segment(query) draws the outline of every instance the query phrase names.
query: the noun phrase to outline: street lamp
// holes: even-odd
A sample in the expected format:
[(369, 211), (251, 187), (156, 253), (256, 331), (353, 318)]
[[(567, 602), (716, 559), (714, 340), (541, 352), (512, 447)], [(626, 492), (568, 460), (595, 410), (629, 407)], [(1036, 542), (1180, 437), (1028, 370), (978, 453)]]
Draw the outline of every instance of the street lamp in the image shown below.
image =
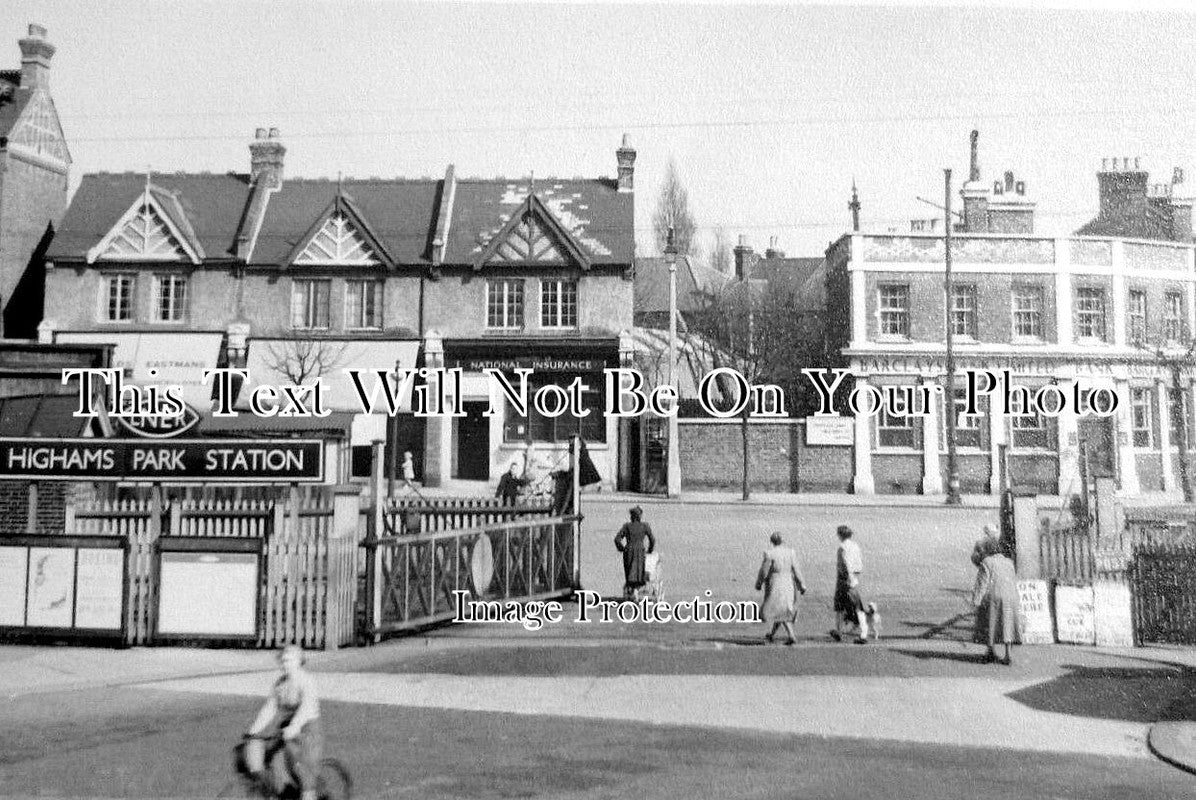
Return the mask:
[[(677, 308), (676, 285), (677, 251), (674, 229), (670, 226), (668, 230), (664, 256), (669, 272), (669, 336), (668, 359), (668, 384), (677, 390), (675, 375), (677, 355)], [(678, 433), (679, 391), (677, 391), (678, 400), (667, 419), (667, 464), (666, 468), (667, 494), (670, 498), (679, 498), (681, 489), (679, 448), (677, 444)]]
[(947, 447), (948, 457), (948, 480), (947, 493), (945, 501), (948, 506), (961, 504), (960, 487), (956, 458), (955, 377), (955, 366), (953, 340), (953, 321), (952, 317), (953, 297), (951, 238), (952, 219), (951, 206), (951, 169), (947, 167), (944, 171), (945, 183), (945, 281), (944, 285), (946, 313), (946, 378), (945, 401)]

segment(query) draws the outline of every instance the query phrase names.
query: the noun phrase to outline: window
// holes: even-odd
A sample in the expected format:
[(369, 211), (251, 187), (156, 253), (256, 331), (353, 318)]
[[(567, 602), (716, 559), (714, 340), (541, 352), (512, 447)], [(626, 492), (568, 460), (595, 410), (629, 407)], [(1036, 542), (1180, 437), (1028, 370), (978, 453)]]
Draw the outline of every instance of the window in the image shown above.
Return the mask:
[(1142, 387), (1131, 389), (1131, 408), (1133, 447), (1148, 448), (1152, 447), (1153, 437), (1153, 395), (1150, 388)]
[(115, 322), (126, 322), (132, 320), (132, 298), (134, 286), (134, 276), (130, 274), (115, 274), (104, 277), (105, 299), (102, 311), (104, 320)]
[(887, 409), (882, 409), (877, 416), (877, 446), (883, 448), (897, 448), (914, 449), (916, 445), (915, 438), (917, 432), (913, 417), (909, 415), (897, 416), (889, 413)]
[(905, 285), (881, 285), (879, 289), (880, 336), (901, 337), (909, 337), (909, 287)]
[(1105, 310), (1105, 294), (1103, 289), (1092, 287), (1077, 288), (1075, 309), (1076, 319), (1076, 337), (1083, 339), (1093, 339), (1104, 341), (1106, 337)]
[(577, 293), (577, 283), (573, 281), (559, 280), (546, 280), (541, 282), (541, 328), (575, 328), (578, 324)]
[[(985, 434), (986, 402), (984, 398), (980, 399), (980, 413), (976, 415), (964, 415), (967, 393), (965, 388), (956, 388), (955, 393), (954, 409), (956, 418), (955, 427), (955, 442), (957, 447), (981, 449), (985, 446)], [(940, 443), (940, 448), (946, 452), (948, 442), (946, 404), (945, 399), (943, 403), (942, 424)]]
[(1013, 332), (1015, 337), (1040, 339), (1042, 335), (1042, 320), (1043, 292), (1042, 287), (1030, 285), (1020, 285), (1014, 287), (1012, 296), (1013, 312)]
[(1133, 290), (1128, 293), (1129, 334), (1129, 343), (1135, 347), (1145, 347), (1147, 337), (1146, 318), (1147, 308), (1145, 292)]
[(185, 276), (179, 275), (164, 274), (155, 276), (156, 296), (155, 308), (156, 320), (164, 322), (178, 322), (184, 319), (186, 306), (187, 280)]
[(977, 339), (977, 319), (976, 314), (977, 302), (976, 287), (972, 285), (952, 285), (951, 319), (952, 331), (955, 336), (967, 337)]
[(380, 300), (382, 293), (382, 282), (375, 280), (352, 280), (346, 282), (345, 311), (345, 327), (352, 329), (374, 329), (381, 328)]
[(600, 393), (604, 386), (602, 376), (581, 376), (590, 389), (582, 394), (581, 406), (591, 410), (587, 416), (579, 417), (566, 413), (554, 418), (539, 414), (530, 401), (538, 389), (550, 384), (566, 388), (575, 379), (575, 375), (546, 376), (533, 374), (528, 377), (528, 392), (529, 404), (527, 417), (517, 415), (511, 405), (507, 405), (504, 429), (504, 442), (534, 441), (539, 442), (565, 442), (571, 435), (579, 434), (587, 442), (606, 442), (606, 417), (600, 412), (603, 402)]
[(294, 280), (292, 287), (292, 327), (298, 329), (325, 329), (329, 327), (329, 312), (330, 280)]
[(1183, 340), (1184, 324), (1184, 312), (1182, 294), (1175, 292), (1168, 292), (1165, 296), (1164, 336), (1167, 342), (1179, 342)]
[(524, 285), (522, 280), (503, 279), (487, 281), (487, 327), (494, 329), (521, 329), (524, 324)]
[(1011, 424), (1013, 444), (1014, 448), (1025, 448), (1052, 449), (1051, 430), (1046, 418), (1038, 414), (1011, 415)]

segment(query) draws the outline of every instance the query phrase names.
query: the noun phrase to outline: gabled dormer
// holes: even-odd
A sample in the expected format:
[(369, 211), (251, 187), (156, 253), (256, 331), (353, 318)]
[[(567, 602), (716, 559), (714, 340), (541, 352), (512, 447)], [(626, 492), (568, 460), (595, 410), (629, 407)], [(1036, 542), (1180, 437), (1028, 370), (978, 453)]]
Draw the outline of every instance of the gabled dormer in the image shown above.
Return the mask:
[(86, 253), (88, 264), (100, 261), (135, 262), (189, 262), (198, 266), (204, 258), (204, 251), (180, 203), (177, 195), (153, 184), (148, 175), (144, 190), (106, 235)]
[(586, 270), (590, 268), (590, 259), (572, 234), (534, 193), (530, 193), (510, 218), (482, 249), (472, 265), (476, 271), (487, 267), (498, 268), (505, 266), (536, 266), (569, 267)]
[(394, 267), (394, 262), (350, 196), (339, 190), (334, 199), (303, 236), (287, 258), (285, 266), (304, 267)]

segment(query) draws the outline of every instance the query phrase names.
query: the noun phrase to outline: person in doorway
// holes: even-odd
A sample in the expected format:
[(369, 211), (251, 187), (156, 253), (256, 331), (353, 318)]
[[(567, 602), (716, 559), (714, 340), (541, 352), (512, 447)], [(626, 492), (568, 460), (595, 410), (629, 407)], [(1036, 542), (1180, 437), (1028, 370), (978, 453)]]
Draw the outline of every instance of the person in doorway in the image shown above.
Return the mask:
[(853, 531), (847, 525), (840, 525), (836, 531), (839, 542), (836, 558), (836, 585), (833, 604), (836, 617), (834, 630), (829, 633), (835, 641), (842, 641), (845, 626), (856, 626), (855, 644), (866, 644), (868, 635), (867, 610), (862, 600), (860, 588), (860, 577), (863, 571), (863, 565), (861, 549), (853, 539)]
[(796, 640), (793, 626), (797, 615), (797, 594), (804, 595), (806, 591), (795, 552), (792, 548), (783, 546), (781, 533), (775, 531), (770, 537), (771, 547), (766, 551), (756, 581), (756, 591), (764, 590), (764, 598), (761, 608), (761, 616), (766, 623), (771, 623), (771, 628), (764, 638), (772, 643), (779, 628), (783, 627), (788, 635), (787, 645), (793, 645)]
[(1011, 646), (1017, 637), (1017, 619), (1018, 599), (1016, 570), (1014, 564), (1003, 552), (998, 539), (991, 539), (985, 542), (984, 557), (981, 562), (971, 602), (977, 609), (977, 623), (974, 632), (974, 642), (985, 644), (987, 648), (984, 659), (988, 664), (998, 661), (995, 648), (997, 644), (1004, 644), (1004, 656), (1000, 663), (1011, 665)]
[(528, 482), (526, 478), (520, 476), (520, 466), (518, 462), (512, 461), (507, 472), (500, 478), (495, 496), (502, 499), (503, 505), (512, 506), (517, 504), (520, 492)]
[(323, 742), (318, 696), (311, 675), (304, 670), (305, 660), (302, 650), (297, 646), (288, 644), (278, 656), (282, 674), (276, 682), (247, 734), (252, 739), (264, 742), (266, 746), (247, 756), (247, 766), (250, 772), (259, 776), (265, 775), (266, 753), (277, 748), (280, 741), (287, 765), (299, 786), (302, 800), (316, 800), (318, 770), (322, 754)]
[(642, 508), (636, 506), (629, 510), (630, 521), (624, 524), (616, 535), (614, 542), (617, 550), (622, 553), (625, 576), (624, 595), (628, 599), (634, 596), (635, 590), (643, 586), (647, 581), (645, 559), (647, 554), (654, 552), (656, 541), (649, 525), (642, 521)]

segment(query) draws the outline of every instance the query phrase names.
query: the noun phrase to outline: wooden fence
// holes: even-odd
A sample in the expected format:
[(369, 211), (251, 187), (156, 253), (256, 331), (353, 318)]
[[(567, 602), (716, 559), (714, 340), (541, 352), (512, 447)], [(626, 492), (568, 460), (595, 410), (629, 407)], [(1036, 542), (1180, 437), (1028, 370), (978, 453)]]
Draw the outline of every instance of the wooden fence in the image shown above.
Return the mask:
[(78, 507), (67, 506), (66, 534), (120, 536), (129, 540), (129, 594), (126, 600), (127, 644), (148, 644), (154, 641), (158, 603), (158, 542), (163, 536), (256, 538), (263, 540), (264, 565), (262, 570), (258, 644), (267, 648), (292, 643), (308, 647), (331, 647), (349, 644), (354, 640), (354, 613), (358, 547), (356, 494), (352, 495), (352, 535), (335, 528), (334, 493), (324, 486), (321, 491), (283, 491), (271, 499), (212, 499), (193, 495), (165, 502), (155, 492), (146, 497), (102, 501)]
[(1096, 561), (1092, 535), (1086, 527), (1068, 525), (1060, 526), (1043, 519), (1039, 537), (1040, 574), (1046, 579), (1068, 584), (1090, 584), (1096, 572)]
[(1155, 542), (1140, 545), (1134, 548), (1131, 571), (1131, 580), (1135, 633), (1138, 641), (1144, 643), (1196, 644), (1196, 547), (1190, 542)]
[(492, 524), (467, 529), (386, 537), (366, 540), (366, 635), (376, 641), (384, 635), (451, 620), (455, 615), (455, 591), (467, 592), (469, 600), (526, 601), (569, 596), (578, 586), (578, 543), (581, 517), (573, 515)]

